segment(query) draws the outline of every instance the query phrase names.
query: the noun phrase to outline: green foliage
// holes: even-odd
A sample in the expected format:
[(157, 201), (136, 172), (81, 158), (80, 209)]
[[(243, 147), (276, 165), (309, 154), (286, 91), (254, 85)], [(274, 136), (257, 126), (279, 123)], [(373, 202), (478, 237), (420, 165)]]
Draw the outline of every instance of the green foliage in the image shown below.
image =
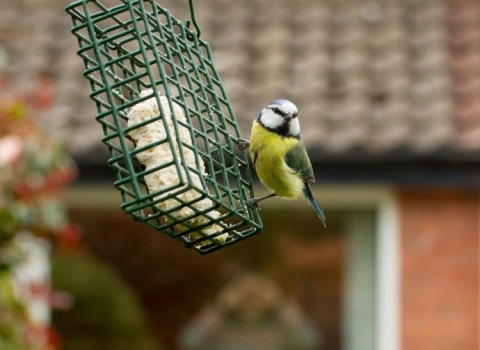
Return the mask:
[(0, 272), (0, 349), (11, 350), (19, 350), (28, 349), (27, 344), (21, 333), (21, 326), (24, 322), (24, 310), (22, 305), (18, 301), (16, 296), (14, 295), (13, 286), (11, 282), (10, 270), (6, 269), (2, 269)]
[(53, 324), (63, 340), (63, 350), (154, 350), (158, 350), (159, 347), (146, 329), (146, 320), (135, 296), (132, 290), (112, 268), (93, 257), (85, 254), (69, 254), (63, 253), (54, 256), (52, 264), (52, 276), (53, 288), (71, 293), (74, 298), (74, 303), (72, 309), (65, 311), (56, 311), (53, 315)]
[[(61, 145), (43, 130), (35, 118), (38, 111), (49, 107), (53, 96), (43, 99), (50, 83), (48, 79), (36, 86), (29, 97), (16, 96), (7, 76), (0, 73), (0, 350), (50, 350), (57, 349), (56, 337), (49, 327), (47, 310), (42, 319), (32, 316), (33, 303), (40, 301), (46, 303), (46, 297), (39, 297), (41, 288), (45, 296), (49, 294), (47, 276), (27, 275), (16, 279), (17, 268), (29, 260), (35, 254), (28, 249), (24, 252), (17, 238), (21, 235), (35, 235), (52, 238), (61, 234), (66, 228), (68, 223), (66, 209), (62, 202), (57, 196), (58, 191), (69, 183), (75, 175), (75, 169), (72, 161)], [(47, 103), (35, 104), (41, 100)], [(42, 94), (42, 99), (35, 99)], [(37, 288), (36, 293), (31, 290)]]

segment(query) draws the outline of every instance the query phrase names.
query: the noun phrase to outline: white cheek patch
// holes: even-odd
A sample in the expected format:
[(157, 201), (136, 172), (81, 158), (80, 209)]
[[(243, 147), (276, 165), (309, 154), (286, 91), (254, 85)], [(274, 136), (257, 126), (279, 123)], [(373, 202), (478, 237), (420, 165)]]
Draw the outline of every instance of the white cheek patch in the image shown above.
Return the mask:
[(271, 110), (269, 109), (264, 109), (264, 111), (263, 111), (260, 119), (262, 124), (266, 127), (270, 129), (275, 129), (283, 124), (284, 120), (284, 118), (278, 115)]
[(289, 125), (289, 134), (293, 136), (298, 136), (300, 133), (300, 126), (298, 118), (294, 118), (290, 120)]

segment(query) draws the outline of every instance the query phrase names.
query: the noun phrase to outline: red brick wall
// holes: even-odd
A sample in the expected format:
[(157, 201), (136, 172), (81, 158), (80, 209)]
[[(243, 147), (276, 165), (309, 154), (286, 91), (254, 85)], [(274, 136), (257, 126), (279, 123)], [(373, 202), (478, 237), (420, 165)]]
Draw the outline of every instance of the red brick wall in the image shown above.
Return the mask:
[(465, 191), (424, 191), (416, 189), (400, 191), (401, 213), (401, 250), (402, 266), (401, 279), (402, 283), (401, 308), (402, 319), (401, 328), (402, 350), (479, 349), (479, 260), (479, 221), (480, 217), (479, 194)]

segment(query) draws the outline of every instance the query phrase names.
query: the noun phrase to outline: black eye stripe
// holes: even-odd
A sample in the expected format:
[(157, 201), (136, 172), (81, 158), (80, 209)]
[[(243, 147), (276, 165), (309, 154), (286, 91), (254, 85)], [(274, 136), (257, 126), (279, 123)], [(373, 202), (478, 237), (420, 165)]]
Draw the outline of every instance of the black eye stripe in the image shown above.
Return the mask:
[(286, 116), (288, 114), (286, 113), (285, 113), (281, 110), (278, 108), (274, 107), (270, 109), (273, 109), (271, 110), (278, 114), (282, 116)]

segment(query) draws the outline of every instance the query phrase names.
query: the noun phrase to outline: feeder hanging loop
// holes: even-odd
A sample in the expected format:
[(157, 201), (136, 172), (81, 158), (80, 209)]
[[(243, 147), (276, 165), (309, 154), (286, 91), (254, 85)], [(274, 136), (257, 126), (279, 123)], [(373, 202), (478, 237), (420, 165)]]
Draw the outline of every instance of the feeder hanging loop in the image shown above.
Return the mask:
[[(201, 35), (201, 31), (199, 26), (196, 20), (194, 8), (193, 4), (193, 0), (189, 0), (189, 4), (191, 20), (189, 18), (186, 22), (186, 25), (187, 29), (190, 29), (190, 25), (193, 21), (193, 24), (195, 28), (197, 33), (196, 34), (197, 38), (199, 39)], [(190, 40), (193, 40), (193, 37), (191, 35), (187, 35)]]

